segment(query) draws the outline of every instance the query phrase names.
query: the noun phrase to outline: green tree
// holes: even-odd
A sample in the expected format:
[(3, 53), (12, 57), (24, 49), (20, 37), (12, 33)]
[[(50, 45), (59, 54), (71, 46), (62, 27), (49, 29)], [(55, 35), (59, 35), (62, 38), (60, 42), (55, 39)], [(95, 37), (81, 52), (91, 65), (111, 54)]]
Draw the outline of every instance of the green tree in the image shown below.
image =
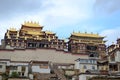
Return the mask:
[(16, 78), (20, 76), (19, 75), (17, 72), (12, 72), (11, 76), (12, 78)]
[(8, 80), (9, 75), (7, 73), (3, 73), (2, 76), (2, 80)]

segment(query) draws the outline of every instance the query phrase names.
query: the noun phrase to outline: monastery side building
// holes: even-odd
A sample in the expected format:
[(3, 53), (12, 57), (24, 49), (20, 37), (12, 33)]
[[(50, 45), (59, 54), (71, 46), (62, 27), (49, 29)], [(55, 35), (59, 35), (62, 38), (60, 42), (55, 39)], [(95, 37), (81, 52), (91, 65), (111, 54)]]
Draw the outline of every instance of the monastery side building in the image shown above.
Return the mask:
[(107, 47), (108, 58), (109, 62), (109, 70), (110, 74), (114, 75), (112, 74), (116, 75), (114, 74), (119, 74), (120, 70), (120, 37), (118, 40), (117, 38), (117, 43), (116, 44), (114, 43), (111, 45)]
[(74, 32), (73, 32), (69, 38), (68, 46), (68, 50), (74, 54), (88, 54), (90, 58), (91, 57), (101, 57), (105, 56), (106, 51), (106, 47), (105, 42), (103, 39), (105, 38), (97, 34), (89, 33), (84, 32), (86, 33)]
[(58, 38), (55, 33), (54, 33), (50, 31), (42, 31), (43, 28), (44, 27), (35, 22), (34, 23), (32, 22), (24, 22), (24, 25), (23, 23), (20, 30), (16, 30), (15, 28), (11, 28), (8, 30), (7, 31), (5, 34), (4, 40), (5, 44), (5, 48), (10, 49), (19, 49), (34, 48), (53, 48), (57, 49), (62, 50), (66, 48), (66, 43), (63, 41), (65, 40), (59, 39)]
[[(105, 38), (101, 36), (100, 35), (91, 33), (87, 33), (73, 32), (69, 38), (68, 46), (68, 50), (74, 54), (82, 55), (86, 55), (89, 57), (85, 59), (82, 59), (82, 57), (77, 59), (76, 58), (75, 67), (77, 70), (78, 68), (81, 73), (80, 76), (78, 77), (82, 76), (82, 72), (84, 75), (84, 73), (102, 74), (106, 74), (107, 76), (108, 72), (108, 61), (106, 55), (106, 47), (105, 42), (107, 41), (102, 40)], [(80, 79), (78, 80), (88, 80), (86, 79)], [(88, 76), (87, 74), (85, 75)]]

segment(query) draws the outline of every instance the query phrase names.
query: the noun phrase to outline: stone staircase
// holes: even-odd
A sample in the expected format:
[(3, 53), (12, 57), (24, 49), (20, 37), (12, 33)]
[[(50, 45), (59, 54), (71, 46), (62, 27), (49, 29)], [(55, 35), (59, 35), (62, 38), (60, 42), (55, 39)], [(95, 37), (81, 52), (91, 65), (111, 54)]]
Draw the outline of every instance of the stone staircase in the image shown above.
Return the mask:
[[(56, 65), (53, 65), (49, 64), (49, 66), (51, 70), (53, 73), (48, 74), (38, 73), (34, 73), (35, 79), (34, 80), (67, 80), (67, 79), (64, 75), (64, 71), (62, 69), (58, 69)], [(53, 78), (54, 78), (55, 79), (53, 79)]]
[(67, 80), (63, 73), (62, 74), (61, 70), (57, 69), (54, 69), (54, 72), (57, 76), (59, 80)]
[(64, 73), (62, 69), (58, 69), (58, 67), (57, 66), (53, 64), (54, 65), (50, 65), (51, 70), (54, 72), (54, 75), (55, 73), (58, 78), (58, 80), (67, 80), (65, 76), (64, 77)]

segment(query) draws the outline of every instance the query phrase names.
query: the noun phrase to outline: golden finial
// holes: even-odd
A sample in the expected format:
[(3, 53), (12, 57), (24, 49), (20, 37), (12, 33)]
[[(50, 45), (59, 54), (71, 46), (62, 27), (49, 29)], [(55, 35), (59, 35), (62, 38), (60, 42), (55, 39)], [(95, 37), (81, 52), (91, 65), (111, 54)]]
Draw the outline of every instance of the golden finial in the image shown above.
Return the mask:
[(38, 23), (31, 21), (30, 22), (28, 21), (24, 23), (24, 25), (29, 26), (36, 27), (40, 27), (39, 22)]
[(31, 25), (33, 23), (31, 20)]
[(26, 22), (29, 23), (29, 21)]
[(10, 27), (10, 29), (8, 30), (12, 31), (16, 31), (16, 28)]
[(34, 24), (37, 24), (35, 20)]
[(36, 23), (39, 24), (39, 22)]

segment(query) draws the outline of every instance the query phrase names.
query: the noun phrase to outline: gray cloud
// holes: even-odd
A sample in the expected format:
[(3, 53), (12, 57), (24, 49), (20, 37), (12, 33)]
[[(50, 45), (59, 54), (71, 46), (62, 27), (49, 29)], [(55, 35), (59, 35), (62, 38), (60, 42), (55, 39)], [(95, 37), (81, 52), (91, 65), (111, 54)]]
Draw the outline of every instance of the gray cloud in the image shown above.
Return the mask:
[(44, 1), (44, 3), (48, 1), (49, 0), (0, 0), (0, 18), (4, 18), (3, 19), (6, 17), (7, 18), (8, 17), (9, 18), (15, 16), (13, 15), (17, 15), (21, 14), (19, 15), (24, 14), (22, 15), (26, 14), (30, 14), (34, 12), (35, 13), (42, 11), (44, 9), (46, 9), (46, 7), (51, 6), (53, 5), (51, 4), (45, 4), (45, 7), (43, 3)]
[(120, 10), (120, 0), (95, 0), (95, 7), (96, 11), (101, 12), (102, 12), (105, 13), (103, 12), (110, 14), (108, 13), (112, 13)]

